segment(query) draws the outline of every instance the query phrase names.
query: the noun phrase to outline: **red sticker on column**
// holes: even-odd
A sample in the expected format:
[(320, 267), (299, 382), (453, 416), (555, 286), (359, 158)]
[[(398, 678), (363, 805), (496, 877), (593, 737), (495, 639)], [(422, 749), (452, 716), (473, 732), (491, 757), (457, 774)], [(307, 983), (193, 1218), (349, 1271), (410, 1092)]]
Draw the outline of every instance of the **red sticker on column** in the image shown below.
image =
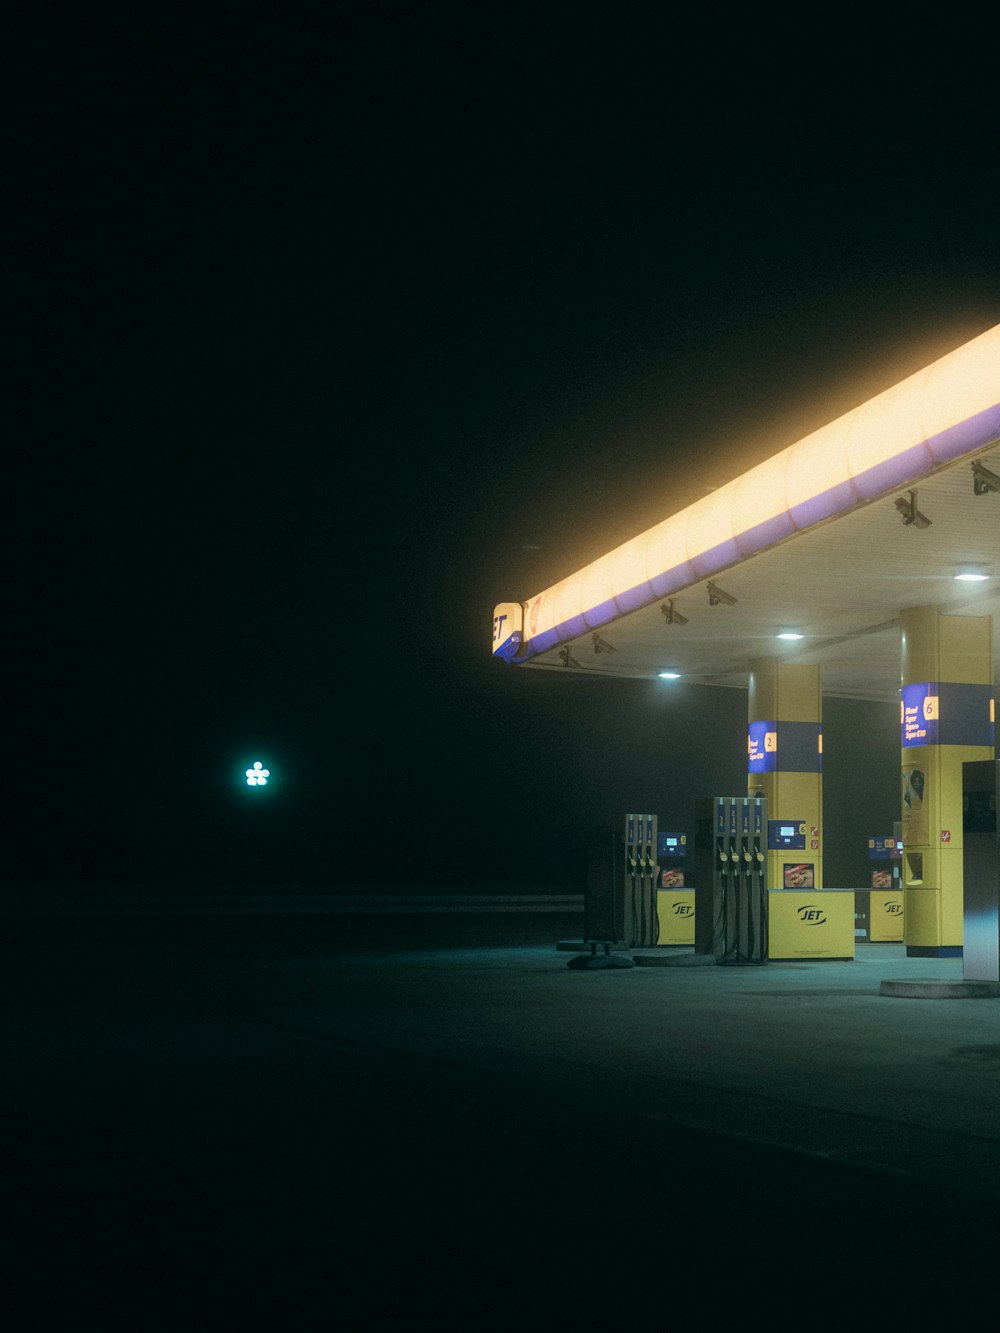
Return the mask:
[(951, 831), (946, 829), (941, 829), (941, 841), (944, 843), (950, 842), (951, 838)]

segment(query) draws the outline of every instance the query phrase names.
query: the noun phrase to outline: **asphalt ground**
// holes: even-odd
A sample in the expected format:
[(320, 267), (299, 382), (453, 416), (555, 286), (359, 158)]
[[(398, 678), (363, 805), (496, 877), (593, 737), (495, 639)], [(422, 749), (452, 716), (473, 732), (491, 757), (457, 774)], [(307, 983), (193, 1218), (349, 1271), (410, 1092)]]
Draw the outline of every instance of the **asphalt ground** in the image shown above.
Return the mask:
[(860, 945), (855, 963), (773, 963), (765, 968), (665, 967), (575, 972), (555, 942), (574, 937), (571, 918), (527, 917), (316, 918), (256, 915), (3, 921), (3, 1248), (9, 1328), (394, 1328), (418, 1322), (448, 1329), (544, 1327), (555, 1321), (830, 1319), (872, 1329), (893, 1318), (927, 1328), (991, 1298), (1000, 1243), (1000, 1000), (887, 999), (877, 992), (882, 978), (960, 978), (961, 960), (909, 960), (898, 945)]

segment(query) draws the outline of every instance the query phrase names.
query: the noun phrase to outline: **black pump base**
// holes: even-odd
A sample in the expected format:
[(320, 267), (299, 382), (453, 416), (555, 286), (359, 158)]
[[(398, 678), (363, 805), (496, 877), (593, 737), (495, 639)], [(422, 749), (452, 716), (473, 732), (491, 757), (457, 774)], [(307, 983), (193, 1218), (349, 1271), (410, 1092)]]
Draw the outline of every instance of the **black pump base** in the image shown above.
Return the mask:
[[(567, 966), (572, 969), (577, 970), (614, 969), (632, 968), (634, 963), (632, 958), (621, 954), (612, 954), (610, 942), (590, 941), (590, 954), (581, 954), (569, 960)], [(603, 954), (597, 952), (599, 943), (603, 945)]]

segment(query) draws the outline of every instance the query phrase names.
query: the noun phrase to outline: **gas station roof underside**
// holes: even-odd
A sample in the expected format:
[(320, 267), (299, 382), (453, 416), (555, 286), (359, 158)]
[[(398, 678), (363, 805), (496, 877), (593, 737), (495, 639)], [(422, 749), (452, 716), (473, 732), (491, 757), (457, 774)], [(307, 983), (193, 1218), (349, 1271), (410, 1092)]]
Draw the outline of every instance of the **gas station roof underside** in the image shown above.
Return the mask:
[[(913, 606), (938, 604), (944, 614), (994, 615), (994, 663), (1000, 658), (1000, 494), (974, 495), (971, 465), (964, 460), (922, 483), (917, 507), (932, 523), (926, 529), (904, 524), (891, 497), (870, 504), (739, 563), (712, 579), (695, 583), (671, 600), (688, 622), (668, 624), (660, 602), (620, 617), (600, 630), (595, 641), (591, 631), (569, 644), (569, 662), (564, 665), (560, 649), (551, 649), (525, 666), (621, 677), (651, 677), (669, 669), (696, 683), (745, 688), (751, 661), (772, 654), (796, 663), (821, 663), (824, 694), (897, 701), (900, 680), (899, 612)], [(995, 575), (986, 583), (956, 583), (954, 574), (974, 566), (987, 566)], [(709, 604), (709, 581), (737, 600), (734, 604)], [(1000, 447), (980, 459), (992, 471), (1000, 474)], [(783, 630), (803, 633), (802, 641), (784, 642), (774, 637)]]
[[(669, 670), (694, 683), (745, 688), (752, 661), (764, 657), (821, 665), (824, 694), (896, 702), (900, 683), (900, 612), (915, 606), (938, 605), (944, 615), (994, 615), (994, 664), (1000, 663), (1000, 495), (988, 483), (1000, 474), (1000, 442), (991, 426), (992, 442), (868, 500), (794, 533), (763, 550), (729, 562), (711, 574), (598, 624), (575, 622), (576, 635), (523, 659), (524, 667), (607, 677), (650, 678)], [(971, 569), (991, 576), (984, 582), (956, 582), (956, 575)], [(778, 640), (781, 631), (802, 634), (800, 641)]]

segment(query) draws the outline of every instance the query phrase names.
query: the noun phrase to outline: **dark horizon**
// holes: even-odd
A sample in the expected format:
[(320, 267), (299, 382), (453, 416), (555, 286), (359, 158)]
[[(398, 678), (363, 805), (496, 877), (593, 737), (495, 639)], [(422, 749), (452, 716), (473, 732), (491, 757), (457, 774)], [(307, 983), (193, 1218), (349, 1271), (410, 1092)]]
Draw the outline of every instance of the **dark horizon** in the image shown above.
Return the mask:
[[(467, 714), (477, 737), (496, 726), (497, 747), (470, 772), (476, 743), (456, 736), (438, 746), (430, 790), (408, 796), (391, 774), (367, 773), (370, 798), (335, 779), (307, 744), (257, 748), (274, 770), (265, 790), (248, 790), (239, 767), (222, 748), (165, 766), (165, 774), (124, 773), (116, 786), (111, 775), (34, 807), (31, 791), (19, 793), (23, 805), (14, 824), (22, 869), (7, 875), (7, 886), (204, 886), (297, 885), (336, 888), (396, 887), (582, 892), (588, 839), (628, 809), (653, 810), (663, 826), (693, 836), (696, 799), (745, 791), (746, 691), (693, 685), (665, 688), (660, 682), (564, 679), (536, 672), (532, 682), (511, 684), (506, 714), (482, 705)], [(825, 883), (860, 888), (868, 882), (867, 838), (891, 835), (899, 812), (898, 719), (893, 705), (842, 699), (824, 700)], [(521, 720), (531, 726), (543, 762), (521, 768), (516, 746), (503, 747), (498, 731)], [(452, 763), (468, 781), (447, 787), (444, 810), (428, 813), (442, 787), (434, 781)], [(46, 844), (45, 831), (59, 827), (64, 836)], [(506, 754), (508, 767), (493, 768), (497, 754)], [(191, 771), (200, 756), (203, 773)]]

